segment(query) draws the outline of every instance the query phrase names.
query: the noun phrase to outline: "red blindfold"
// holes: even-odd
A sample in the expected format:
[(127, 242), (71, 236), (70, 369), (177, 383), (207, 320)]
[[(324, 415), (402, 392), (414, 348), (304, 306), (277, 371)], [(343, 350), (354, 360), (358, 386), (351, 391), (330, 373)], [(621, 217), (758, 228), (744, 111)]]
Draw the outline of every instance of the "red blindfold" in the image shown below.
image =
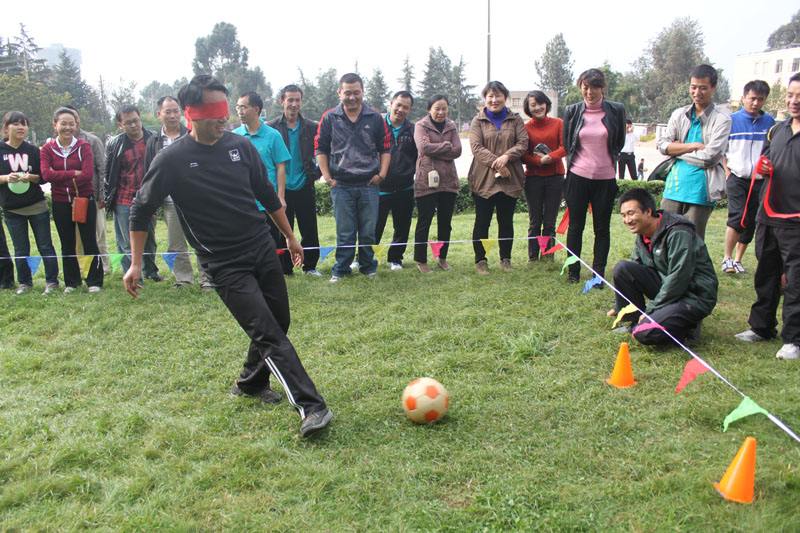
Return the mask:
[(184, 112), (187, 123), (191, 124), (192, 121), (197, 120), (206, 120), (210, 119), (217, 120), (226, 120), (229, 116), (229, 109), (227, 100), (213, 103), (208, 103), (197, 105), (187, 105)]

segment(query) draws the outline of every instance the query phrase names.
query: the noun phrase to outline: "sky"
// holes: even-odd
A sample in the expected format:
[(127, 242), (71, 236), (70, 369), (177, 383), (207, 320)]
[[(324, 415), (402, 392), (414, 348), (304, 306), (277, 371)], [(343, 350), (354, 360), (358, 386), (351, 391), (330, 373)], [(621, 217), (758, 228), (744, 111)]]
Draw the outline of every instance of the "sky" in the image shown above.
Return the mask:
[[(463, 54), (469, 83), (481, 87), (487, 80), (487, 0), (407, 0), (392, 3), (383, 0), (339, 2), (316, 0), (252, 3), (213, 3), (206, 0), (191, 4), (142, 0), (120, 8), (119, 4), (89, 0), (80, 1), (76, 10), (50, 0), (42, 0), (21, 10), (22, 2), (13, 2), (0, 19), (0, 36), (16, 35), (21, 21), (41, 47), (57, 43), (81, 50), (83, 79), (96, 87), (100, 76), (112, 87), (134, 80), (139, 88), (154, 80), (169, 83), (183, 76), (190, 77), (196, 38), (208, 35), (217, 22), (226, 21), (237, 27), (240, 42), (250, 50), (250, 67), (260, 66), (274, 89), (297, 80), (300, 67), (308, 79), (333, 66), (340, 74), (355, 69), (368, 78), (376, 67), (382, 70), (391, 90), (398, 89), (402, 63), (408, 55), (418, 81), (422, 76), (430, 47), (442, 47), (455, 63)], [(712, 62), (732, 76), (735, 56), (765, 49), (768, 35), (799, 9), (796, 0), (703, 2), (680, 0), (661, 2), (608, 0), (594, 3), (572, 2), (569, 8), (557, 9), (558, 2), (539, 3), (528, 0), (491, 0), (491, 77), (501, 81), (511, 90), (531, 90), (538, 81), (533, 62), (543, 54), (547, 40), (562, 32), (574, 58), (574, 74), (608, 61), (614, 70), (627, 71), (653, 39), (677, 17), (691, 16), (700, 23), (705, 37), (705, 51)]]

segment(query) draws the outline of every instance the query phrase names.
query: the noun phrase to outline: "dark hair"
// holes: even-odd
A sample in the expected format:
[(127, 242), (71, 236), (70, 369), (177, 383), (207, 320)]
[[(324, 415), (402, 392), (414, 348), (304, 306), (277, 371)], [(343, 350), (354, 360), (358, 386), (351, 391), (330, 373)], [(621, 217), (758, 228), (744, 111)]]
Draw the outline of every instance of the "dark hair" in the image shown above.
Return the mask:
[(409, 98), (411, 102), (412, 107), (413, 106), (414, 100), (413, 96), (410, 92), (405, 90), (400, 90), (402, 91), (398, 91), (392, 95), (390, 102), (392, 102), (396, 99), (400, 97), (407, 98)]
[(506, 99), (509, 97), (509, 92), (507, 88), (501, 82), (497, 81), (491, 81), (486, 84), (481, 93), (481, 95), (484, 99), (489, 92), (495, 92), (502, 93)]
[(449, 102), (448, 97), (442, 94), (435, 94), (429, 98), (427, 102), (427, 110), (430, 111), (430, 110), (435, 103), (441, 100), (444, 100), (448, 105), (449, 107)]
[(760, 80), (754, 80), (745, 84), (742, 95), (745, 96), (750, 92), (753, 92), (757, 95), (766, 98), (768, 97), (770, 92), (770, 88), (766, 81)]
[(287, 92), (299, 92), (302, 98), (304, 94), (302, 89), (297, 85), (293, 84), (289, 84), (284, 87), (279, 91), (278, 96), (279, 101), (283, 101)]
[(791, 76), (787, 82), (787, 88), (789, 84), (793, 82), (800, 82), (800, 72), (798, 72)]
[(340, 89), (342, 85), (345, 84), (359, 83), (363, 91), (364, 85), (363, 80), (358, 74), (354, 73), (346, 73), (340, 78), (339, 83)]
[(528, 92), (524, 100), (523, 105), (523, 110), (526, 115), (532, 118), (533, 116), (531, 109), (530, 111), (529, 99), (533, 98), (536, 103), (546, 105), (546, 113), (549, 113), (552, 107), (552, 102), (550, 98), (543, 92), (539, 90), (533, 90)]
[(201, 74), (196, 76), (186, 85), (182, 87), (178, 93), (178, 99), (182, 110), (191, 105), (202, 104), (203, 98), (203, 91), (218, 91), (223, 92), (227, 97), (228, 93), (227, 88), (213, 76), (206, 74)]
[(711, 86), (716, 87), (718, 81), (718, 77), (717, 70), (713, 67), (709, 65), (705, 64), (701, 64), (694, 67), (690, 74), (690, 78), (701, 79), (708, 79)]
[(242, 94), (239, 98), (247, 98), (249, 105), (257, 107), (260, 114), (263, 109), (263, 101), (259, 94), (253, 91), (249, 91)]
[(19, 111), (8, 111), (3, 117), (3, 122), (2, 127), (5, 128), (12, 124), (22, 124), (30, 127), (30, 122), (25, 114)]
[(166, 95), (161, 97), (156, 101), (156, 106), (155, 108), (156, 112), (160, 111), (160, 110), (166, 100), (171, 100), (175, 102), (178, 103), (178, 99), (170, 95)]
[(68, 107), (62, 106), (57, 108), (53, 115), (53, 122), (57, 121), (59, 116), (63, 114), (69, 114), (77, 121), (79, 120), (77, 113), (74, 109)]
[(606, 89), (606, 81), (605, 76), (602, 70), (595, 68), (591, 68), (586, 70), (580, 74), (575, 85), (580, 88), (583, 83), (585, 83), (590, 87)]
[(625, 119), (626, 126), (627, 125), (632, 125), (633, 123), (631, 119)]
[(629, 201), (636, 201), (639, 205), (642, 212), (650, 210), (652, 216), (655, 216), (656, 210), (656, 204), (652, 195), (645, 188), (631, 188), (620, 196), (618, 203), (620, 207), (625, 203)]
[(121, 118), (123, 114), (131, 113), (135, 113), (139, 116), (141, 116), (139, 109), (135, 105), (131, 104), (124, 104), (117, 110), (115, 114), (115, 119), (117, 123), (121, 122), (122, 118)]

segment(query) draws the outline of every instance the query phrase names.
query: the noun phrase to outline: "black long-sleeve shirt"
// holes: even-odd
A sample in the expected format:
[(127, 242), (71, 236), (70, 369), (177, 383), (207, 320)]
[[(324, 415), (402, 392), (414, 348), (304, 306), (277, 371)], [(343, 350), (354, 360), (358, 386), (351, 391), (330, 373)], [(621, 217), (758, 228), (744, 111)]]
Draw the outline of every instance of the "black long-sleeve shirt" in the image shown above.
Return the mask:
[(189, 135), (180, 138), (155, 157), (132, 204), (130, 218), (130, 231), (146, 231), (150, 219), (167, 195), (172, 197), (178, 212), (180, 222), (188, 241), (200, 256), (218, 260), (231, 258), (266, 241), (269, 234), (264, 213), (259, 212), (255, 202), (256, 198), (271, 212), (281, 208), (280, 200), (268, 180), (265, 167), (252, 144), (246, 138), (226, 132), (220, 140), (211, 146), (198, 143)]

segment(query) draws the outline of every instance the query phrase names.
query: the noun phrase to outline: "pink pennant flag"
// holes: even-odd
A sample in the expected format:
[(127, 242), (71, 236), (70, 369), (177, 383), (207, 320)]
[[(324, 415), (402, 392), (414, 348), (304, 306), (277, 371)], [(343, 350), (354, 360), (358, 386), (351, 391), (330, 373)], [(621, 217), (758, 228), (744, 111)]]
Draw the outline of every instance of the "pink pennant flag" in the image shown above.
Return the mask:
[(550, 241), (550, 237), (548, 236), (537, 236), (536, 239), (538, 243), (540, 250), (546, 250), (548, 246)]
[(549, 249), (541, 253), (543, 254), (540, 255), (547, 255), (554, 254), (555, 252), (563, 249), (563, 245), (559, 243)]
[(441, 250), (445, 243), (441, 241), (429, 241), (429, 243), (433, 256), (438, 259), (440, 256)]
[(664, 330), (663, 326), (655, 322), (649, 322), (645, 323), (639, 324), (632, 330), (632, 336), (642, 332), (653, 329), (657, 329)]
[(287, 249), (283, 248), (279, 249), (276, 250), (276, 251), (278, 255), (284, 255), (287, 251)]
[(675, 394), (679, 393), (698, 376), (710, 370), (699, 360), (695, 358), (692, 358), (686, 363), (683, 374), (680, 379), (675, 390)]

